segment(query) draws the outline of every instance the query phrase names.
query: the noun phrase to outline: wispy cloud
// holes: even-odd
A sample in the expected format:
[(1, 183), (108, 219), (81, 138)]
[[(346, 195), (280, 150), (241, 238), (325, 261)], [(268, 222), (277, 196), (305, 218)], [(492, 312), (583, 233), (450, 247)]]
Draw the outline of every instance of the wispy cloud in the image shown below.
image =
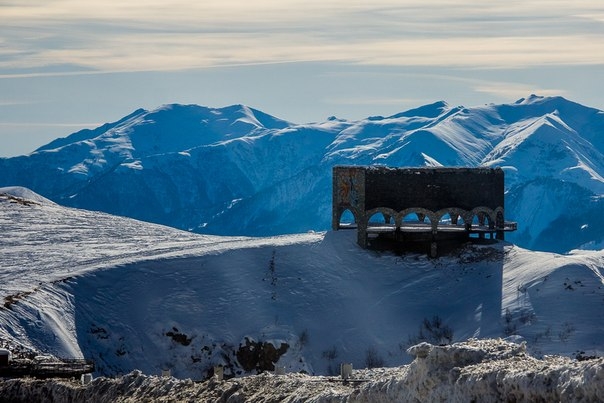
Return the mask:
[(517, 99), (520, 97), (533, 93), (538, 94), (541, 96), (550, 96), (565, 95), (565, 91), (560, 89), (555, 89), (539, 88), (533, 85), (527, 84), (513, 83), (491, 82), (478, 85), (473, 89), (477, 92), (488, 94), (497, 97), (505, 99)]
[[(0, 9), (4, 21), (0, 29), (0, 78), (36, 74), (86, 74), (111, 71), (177, 70), (215, 66), (305, 61), (336, 61), (380, 65), (422, 66), (508, 67), (562, 64), (604, 64), (604, 27), (602, 7), (594, 1), (581, 0), (573, 2), (553, 0), (494, 2), (427, 0), (406, 1), (380, 0), (368, 4), (339, 0), (262, 0), (254, 1), (230, 0), (195, 2), (180, 0), (168, 2), (161, 0), (103, 1), (50, 0), (35, 2), (2, 2)], [(57, 65), (72, 66), (70, 70), (48, 73), (45, 69)]]
[(15, 106), (27, 105), (31, 105), (33, 103), (28, 101), (7, 100), (0, 100), (0, 107)]
[(99, 122), (89, 123), (75, 123), (71, 122), (67, 123), (47, 122), (0, 122), (0, 127), (7, 128), (31, 127), (54, 128), (80, 129), (86, 127), (97, 127), (103, 124)]

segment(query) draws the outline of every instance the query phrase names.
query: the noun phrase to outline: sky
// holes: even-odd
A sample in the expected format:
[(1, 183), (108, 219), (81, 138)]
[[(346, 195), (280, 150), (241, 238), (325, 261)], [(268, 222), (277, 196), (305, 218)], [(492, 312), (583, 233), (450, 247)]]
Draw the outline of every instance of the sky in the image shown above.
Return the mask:
[(509, 0), (505, 2), (489, 0), (254, 0), (128, 0), (0, 0), (0, 158), (27, 154), (54, 139), (117, 120), (139, 108), (154, 109), (168, 103), (196, 104), (212, 107), (245, 104), (294, 123), (318, 122), (330, 116), (354, 120), (376, 115), (386, 116), (440, 100), (453, 105), (473, 106), (492, 103), (508, 103), (531, 94), (560, 96), (599, 109), (604, 109), (604, 4), (601, 0)]

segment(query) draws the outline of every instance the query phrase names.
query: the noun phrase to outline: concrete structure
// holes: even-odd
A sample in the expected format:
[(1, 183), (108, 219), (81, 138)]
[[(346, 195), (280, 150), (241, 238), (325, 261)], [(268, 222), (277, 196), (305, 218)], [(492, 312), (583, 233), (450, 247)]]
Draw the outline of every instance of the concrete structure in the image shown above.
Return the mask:
[(352, 376), (353, 367), (352, 363), (342, 363), (340, 367), (341, 371), (341, 378), (344, 380), (349, 380)]
[[(357, 228), (358, 245), (363, 247), (374, 246), (385, 240), (400, 247), (411, 246), (436, 256), (438, 246), (456, 244), (474, 237), (481, 239), (504, 239), (504, 232), (516, 229), (516, 223), (506, 223), (504, 219), (504, 172), (499, 168), (402, 168), (347, 166), (335, 166), (333, 170), (333, 194), (332, 227), (335, 231), (344, 228)], [(346, 222), (346, 215), (352, 219)]]

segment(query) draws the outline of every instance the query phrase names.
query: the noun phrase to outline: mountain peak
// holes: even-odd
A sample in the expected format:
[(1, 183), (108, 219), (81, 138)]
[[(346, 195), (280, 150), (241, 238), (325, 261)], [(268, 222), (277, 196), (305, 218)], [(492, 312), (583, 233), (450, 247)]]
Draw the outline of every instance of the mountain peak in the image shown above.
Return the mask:
[(535, 94), (531, 94), (528, 98), (521, 98), (515, 101), (514, 104), (518, 105), (525, 104), (529, 104), (537, 102), (542, 100), (546, 97), (542, 96), (539, 96)]
[(54, 150), (65, 146), (71, 144), (93, 139), (130, 120), (144, 115), (148, 113), (148, 111), (144, 109), (140, 108), (138, 109), (115, 122), (107, 123), (93, 129), (84, 129), (71, 134), (66, 137), (56, 139), (47, 144), (40, 147), (33, 152), (40, 152)]
[(146, 156), (185, 151), (190, 149), (240, 137), (259, 130), (277, 130), (290, 126), (290, 123), (244, 105), (239, 104), (220, 108), (213, 108), (192, 104), (170, 103), (149, 111), (140, 108), (116, 122), (105, 124), (95, 129), (85, 129), (63, 138), (55, 140), (35, 151), (37, 152), (54, 150), (73, 145), (73, 153), (81, 154), (81, 149), (94, 150), (96, 156), (84, 165), (90, 165), (90, 161), (109, 161), (108, 154), (121, 155), (120, 159), (127, 158), (137, 159)]
[(392, 116), (389, 118), (412, 117), (418, 117), (435, 118), (439, 116), (448, 109), (449, 109), (449, 105), (444, 101), (438, 101), (433, 103), (425, 105), (402, 112)]

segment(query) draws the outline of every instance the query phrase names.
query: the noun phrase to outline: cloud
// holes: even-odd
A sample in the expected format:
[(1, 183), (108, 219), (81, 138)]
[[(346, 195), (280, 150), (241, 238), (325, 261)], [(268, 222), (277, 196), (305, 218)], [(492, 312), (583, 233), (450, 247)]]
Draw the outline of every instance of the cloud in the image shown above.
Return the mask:
[(338, 61), (361, 64), (411, 66), (511, 67), (547, 65), (604, 64), (604, 32), (601, 9), (591, 1), (564, 2), (559, 0), (522, 2), (494, 2), (418, 0), (410, 1), (379, 0), (368, 4), (339, 0), (259, 0), (255, 1), (229, 0), (196, 2), (180, 0), (110, 1), (49, 0), (36, 2), (3, 2), (0, 9), (5, 21), (0, 29), (0, 77), (13, 77), (24, 74), (46, 74), (51, 66), (70, 66), (70, 72), (63, 71), (58, 74), (88, 74), (92, 71), (161, 71), (223, 66), (304, 61)]
[(501, 82), (485, 82), (484, 84), (480, 84), (474, 87), (474, 91), (491, 95), (505, 99), (517, 99), (532, 93), (538, 94), (541, 96), (556, 96), (560, 95), (564, 96), (566, 91), (559, 89), (552, 89), (538, 88), (534, 85), (517, 83)]
[(80, 129), (84, 127), (88, 127), (92, 128), (97, 127), (102, 124), (98, 122), (92, 123), (72, 123), (74, 122), (67, 123), (45, 122), (0, 122), (0, 127), (9, 128), (15, 128), (24, 127), (28, 128), (32, 127), (57, 128)]
[(0, 107), (14, 106), (29, 105), (34, 104), (31, 102), (27, 101), (7, 100), (0, 100)]
[(471, 38), (458, 37), (427, 39), (400, 40), (384, 42), (374, 42), (364, 48), (363, 44), (358, 44), (363, 58), (359, 60), (363, 63), (380, 65), (443, 66), (487, 68), (507, 68), (546, 65), (604, 64), (604, 42), (599, 37), (586, 35), (568, 36), (514, 37), (493, 37)]
[(391, 97), (382, 97), (378, 98), (368, 97), (329, 97), (322, 100), (327, 104), (344, 105), (373, 105), (378, 106), (391, 105), (395, 106), (406, 105), (415, 105), (420, 104), (423, 102), (429, 102), (425, 99), (417, 98)]

